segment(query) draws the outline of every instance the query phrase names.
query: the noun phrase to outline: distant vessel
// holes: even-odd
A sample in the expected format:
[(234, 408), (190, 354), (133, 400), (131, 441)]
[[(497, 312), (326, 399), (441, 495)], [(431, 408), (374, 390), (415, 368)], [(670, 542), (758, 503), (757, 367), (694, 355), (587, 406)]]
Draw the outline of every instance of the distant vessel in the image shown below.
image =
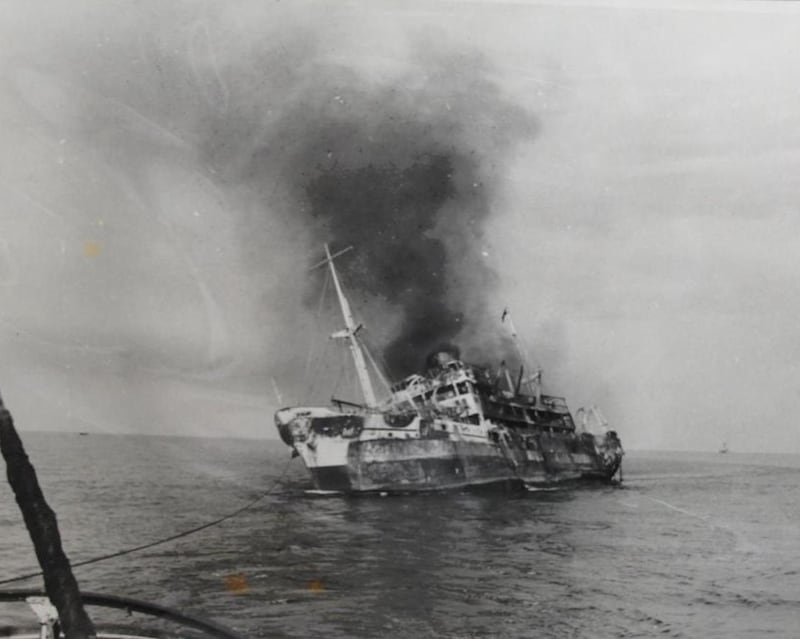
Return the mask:
[(581, 411), (581, 428), (577, 427), (564, 399), (542, 393), (541, 372), (524, 379), (522, 366), (515, 381), (503, 363), (499, 373), (461, 362), (457, 348), (445, 347), (429, 356), (425, 373), (411, 375), (388, 387), (388, 397), (378, 400), (358, 335), (361, 325), (356, 325), (332, 260), (349, 248), (332, 256), (326, 244), (326, 259), (319, 264), (329, 267), (346, 327), (332, 336), (347, 340), (365, 402), (361, 404), (334, 400), (331, 407), (309, 406), (282, 408), (274, 416), (281, 439), (299, 455), (311, 473), (316, 490), (351, 493), (425, 491), (497, 484), (534, 488), (568, 480), (589, 479), (609, 481), (618, 473), (624, 452), (618, 435), (601, 419), (604, 432), (598, 436), (586, 431), (589, 416), (599, 416), (598, 410)]
[(729, 450), (728, 446), (726, 442), (723, 442), (722, 446), (720, 447), (719, 452), (721, 454), (725, 454), (729, 452)]

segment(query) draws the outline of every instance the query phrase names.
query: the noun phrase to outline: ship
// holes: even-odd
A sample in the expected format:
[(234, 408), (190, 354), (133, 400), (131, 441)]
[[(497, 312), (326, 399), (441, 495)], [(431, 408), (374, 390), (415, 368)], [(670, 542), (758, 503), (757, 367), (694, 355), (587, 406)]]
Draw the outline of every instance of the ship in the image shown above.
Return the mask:
[[(583, 480), (612, 482), (619, 471), (624, 453), (621, 440), (595, 407), (572, 414), (564, 397), (543, 393), (541, 369), (526, 377), (524, 363), (513, 373), (502, 361), (497, 368), (463, 362), (458, 349), (448, 344), (429, 355), (424, 370), (389, 384), (360, 339), (362, 325), (356, 323), (333, 260), (354, 247), (332, 254), (326, 243), (324, 259), (314, 267), (327, 266), (346, 327), (330, 336), (347, 342), (364, 402), (343, 401), (332, 398), (330, 406), (295, 406), (278, 409), (273, 419), (282, 440), (303, 462), (310, 473), (315, 492), (355, 494), (370, 493), (388, 494), (484, 487), (499, 487), (535, 490)], [(379, 400), (367, 362), (368, 358), (378, 379), (383, 380), (388, 391)], [(592, 417), (601, 424), (600, 433), (588, 428)], [(516, 347), (519, 343), (511, 323), (511, 334)], [(501, 319), (511, 321), (506, 309)]]

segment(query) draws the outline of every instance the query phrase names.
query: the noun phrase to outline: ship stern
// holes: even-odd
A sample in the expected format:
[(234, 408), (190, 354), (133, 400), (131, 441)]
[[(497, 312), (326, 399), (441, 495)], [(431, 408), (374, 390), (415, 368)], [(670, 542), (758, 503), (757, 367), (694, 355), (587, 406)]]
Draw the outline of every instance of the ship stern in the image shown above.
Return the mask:
[(618, 435), (615, 430), (609, 430), (601, 436), (594, 435), (590, 436), (594, 439), (594, 448), (595, 466), (592, 471), (584, 473), (584, 478), (602, 479), (610, 482), (619, 471), (621, 476), (621, 465), (624, 454), (624, 450)]

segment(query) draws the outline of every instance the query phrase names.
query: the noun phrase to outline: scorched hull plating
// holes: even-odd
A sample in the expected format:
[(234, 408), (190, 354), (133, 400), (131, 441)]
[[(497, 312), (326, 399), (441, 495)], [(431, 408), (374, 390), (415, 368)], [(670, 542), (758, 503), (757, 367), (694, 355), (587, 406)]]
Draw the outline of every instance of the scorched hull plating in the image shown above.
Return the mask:
[[(436, 430), (437, 423), (427, 430), (438, 438), (422, 438), (416, 433), (393, 432), (392, 436), (369, 439), (348, 439), (330, 434), (332, 421), (344, 422), (360, 432), (362, 417), (352, 416), (294, 419), (279, 427), (284, 440), (296, 450), (309, 470), (316, 490), (326, 492), (346, 493), (415, 492), (448, 490), (482, 486), (541, 487), (584, 479), (610, 480), (617, 471), (620, 458), (597, 447), (593, 436), (567, 436), (542, 433), (524, 436), (511, 433), (500, 433), (496, 441), (469, 441), (453, 439), (450, 433)], [(455, 423), (441, 424), (451, 430)]]

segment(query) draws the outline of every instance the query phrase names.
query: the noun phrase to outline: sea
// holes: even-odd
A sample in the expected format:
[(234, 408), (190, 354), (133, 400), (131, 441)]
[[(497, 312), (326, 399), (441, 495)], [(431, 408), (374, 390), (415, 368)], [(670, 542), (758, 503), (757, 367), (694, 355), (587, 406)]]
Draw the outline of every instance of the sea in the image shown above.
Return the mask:
[[(304, 466), (276, 441), (25, 432), (21, 433), (48, 502), (57, 515), (64, 547), (73, 563), (165, 538), (220, 518), (262, 498), (237, 515), (194, 534), (151, 548), (74, 569), (82, 590), (138, 598), (217, 620), (248, 637), (546, 638), (605, 637), (759, 638), (800, 636), (800, 456), (628, 451), (622, 486), (575, 486), (539, 492), (447, 492), (417, 495), (355, 497), (314, 495)], [(36, 559), (9, 486), (0, 487), (0, 580), (37, 569)], [(33, 622), (26, 606), (5, 604), (0, 609), (0, 629)], [(150, 624), (144, 617), (111, 618), (90, 607), (92, 618), (114, 625)], [(40, 588), (40, 577), (0, 588)]]

